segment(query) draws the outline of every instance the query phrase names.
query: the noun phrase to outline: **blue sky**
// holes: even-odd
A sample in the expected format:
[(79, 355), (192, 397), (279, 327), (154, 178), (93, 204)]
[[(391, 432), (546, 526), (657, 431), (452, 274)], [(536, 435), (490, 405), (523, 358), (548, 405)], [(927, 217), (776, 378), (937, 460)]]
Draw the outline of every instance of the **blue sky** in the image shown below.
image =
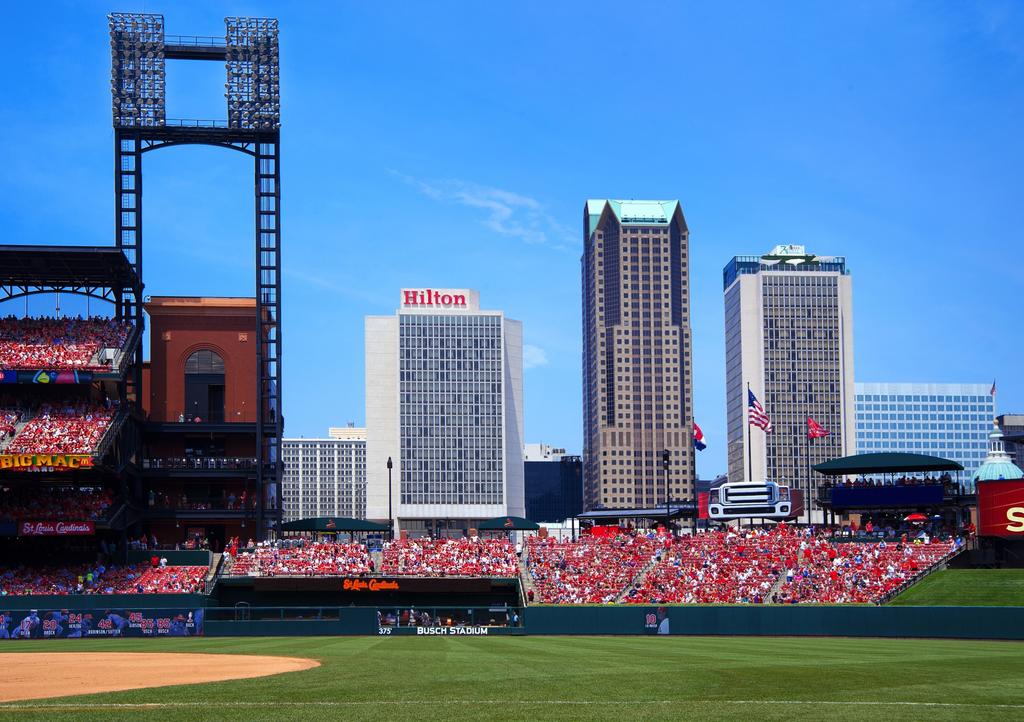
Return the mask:
[[(856, 378), (863, 381), (989, 382), (998, 378), (1000, 411), (1024, 410), (1020, 311), (1024, 286), (1019, 233), (1024, 161), (1024, 5), (1012, 2), (740, 3), (367, 3), (151, 2), (16, 4), (4, 10), (8, 31), (0, 55), (8, 69), (0, 112), (4, 243), (112, 243), (113, 216), (107, 10), (164, 12), (168, 34), (221, 34), (226, 14), (280, 17), (283, 109), (284, 384), (287, 435), (322, 435), (328, 426), (363, 420), (363, 315), (393, 313), (401, 287), (474, 287), (484, 305), (523, 320), (527, 346), (526, 429), (528, 439), (581, 449), (579, 262), (583, 202), (589, 197), (680, 199), (691, 230), (695, 411), (710, 446), (698, 456), (701, 477), (724, 471), (724, 366), (721, 270), (732, 255), (764, 252), (777, 243), (803, 243), (813, 252), (846, 256), (854, 278)], [(144, 220), (147, 294), (252, 295), (251, 167), (247, 157), (213, 149), (177, 148), (146, 155)], [(224, 118), (222, 66), (169, 62), (168, 116)]]

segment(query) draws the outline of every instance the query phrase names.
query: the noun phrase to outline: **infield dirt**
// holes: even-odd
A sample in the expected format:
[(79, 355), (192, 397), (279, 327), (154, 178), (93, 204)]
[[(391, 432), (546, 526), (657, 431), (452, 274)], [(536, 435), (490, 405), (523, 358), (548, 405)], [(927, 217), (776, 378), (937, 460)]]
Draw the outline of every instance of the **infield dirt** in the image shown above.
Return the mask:
[(316, 660), (292, 657), (179, 653), (132, 653), (88, 652), (44, 653), (0, 653), (0, 702), (7, 702), (94, 693), (253, 678), (311, 669), (320, 665)]

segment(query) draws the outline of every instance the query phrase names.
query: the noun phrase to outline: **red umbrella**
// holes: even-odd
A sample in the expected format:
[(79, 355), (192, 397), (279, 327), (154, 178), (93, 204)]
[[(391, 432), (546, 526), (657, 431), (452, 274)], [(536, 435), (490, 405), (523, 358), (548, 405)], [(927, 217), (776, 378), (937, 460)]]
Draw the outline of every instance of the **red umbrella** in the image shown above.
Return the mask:
[(920, 513), (915, 513), (909, 515), (904, 518), (904, 521), (916, 523), (926, 522), (929, 518), (925, 515)]

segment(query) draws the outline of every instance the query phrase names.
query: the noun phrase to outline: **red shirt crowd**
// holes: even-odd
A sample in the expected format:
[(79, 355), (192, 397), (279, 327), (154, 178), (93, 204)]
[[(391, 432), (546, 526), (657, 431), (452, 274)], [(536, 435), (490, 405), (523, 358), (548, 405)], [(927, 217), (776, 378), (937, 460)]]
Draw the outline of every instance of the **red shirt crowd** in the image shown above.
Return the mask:
[(192, 566), (187, 567), (130, 565), (105, 567), (101, 565), (81, 565), (70, 567), (26, 567), (0, 568), (0, 596), (40, 595), (103, 594), (198, 593), (203, 592), (203, 584), (208, 568)]
[(25, 318), (7, 317), (0, 320), (0, 369), (104, 370), (104, 366), (94, 361), (94, 357), (103, 348), (122, 348), (127, 341), (132, 325), (105, 318)]
[(40, 454), (90, 454), (94, 452), (114, 416), (114, 410), (97, 405), (80, 403), (57, 407), (48, 405), (42, 406), (39, 411), (11, 441), (5, 451), (9, 453)]
[(809, 537), (801, 540), (799, 546), (787, 551), (785, 579), (775, 596), (775, 601), (782, 603), (819, 603), (834, 604), (879, 602), (882, 598), (936, 563), (952, 551), (954, 547), (952, 542), (847, 543), (833, 544), (826, 539)]
[(21, 415), (16, 411), (8, 409), (0, 409), (0, 446), (9, 437), (14, 436), (17, 423)]
[(658, 539), (623, 534), (612, 538), (585, 536), (575, 542), (533, 537), (528, 540), (527, 549), (529, 568), (539, 602), (574, 604), (613, 602), (652, 559), (656, 551), (665, 542)]
[(760, 530), (748, 530), (741, 533), (716, 531), (672, 540), (660, 551), (658, 560), (644, 577), (640, 585), (630, 590), (625, 601), (632, 603), (762, 603), (766, 601), (780, 573), (788, 535)]
[(339, 576), (367, 574), (373, 572), (373, 564), (365, 547), (361, 544), (351, 544), (320, 542), (312, 542), (294, 546), (262, 545), (256, 547), (254, 551), (243, 551), (237, 554), (227, 574), (233, 576)]
[(113, 502), (113, 494), (108, 490), (37, 487), (0, 490), (0, 521), (62, 521), (98, 520), (103, 518)]
[(451, 576), (499, 577), (517, 577), (519, 573), (518, 557), (512, 545), (505, 539), (480, 539), (475, 537), (455, 539), (398, 539), (385, 546), (382, 561), (382, 574), (432, 577)]

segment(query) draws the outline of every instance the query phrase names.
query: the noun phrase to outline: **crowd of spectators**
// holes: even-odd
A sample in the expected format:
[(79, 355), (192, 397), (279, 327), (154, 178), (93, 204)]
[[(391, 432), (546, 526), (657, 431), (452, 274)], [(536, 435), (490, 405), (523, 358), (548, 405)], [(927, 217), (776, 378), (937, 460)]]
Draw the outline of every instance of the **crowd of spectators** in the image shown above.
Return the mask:
[(355, 576), (373, 573), (373, 564), (364, 545), (356, 543), (352, 544), (298, 540), (294, 542), (289, 541), (260, 543), (250, 550), (237, 550), (237, 542), (227, 553), (231, 560), (225, 573), (231, 576)]
[(426, 538), (395, 540), (384, 546), (382, 557), (382, 574), (431, 577), (452, 576), (497, 577), (517, 577), (519, 573), (518, 557), (515, 549), (507, 539), (483, 539), (473, 537), (465, 538), (430, 539)]
[(57, 405), (44, 404), (7, 446), (6, 453), (43, 454), (90, 454), (95, 451), (107, 428), (113, 419), (115, 411), (112, 405), (102, 405), (82, 402)]
[(147, 494), (147, 503), (150, 508), (186, 510), (231, 510), (256, 509), (257, 496), (243, 489), (236, 494), (235, 491), (222, 490), (218, 499), (207, 496), (201, 498), (189, 497), (185, 491), (175, 491), (167, 492), (150, 489)]
[(122, 348), (126, 344), (131, 328), (130, 324), (107, 318), (27, 318), (7, 317), (0, 319), (0, 368), (5, 369), (96, 370), (104, 370), (104, 366), (94, 359), (96, 355), (102, 348)]
[(207, 567), (153, 565), (119, 565), (87, 564), (67, 567), (0, 567), (0, 596), (86, 594), (90, 595), (111, 594), (201, 593), (205, 579)]
[(956, 548), (957, 541), (936, 541), (920, 539), (913, 541), (835, 544), (825, 537), (806, 536), (800, 539), (797, 547), (787, 550), (785, 577), (773, 601), (786, 604), (807, 603), (822, 603), (831, 604), (880, 602), (884, 597), (938, 562)]
[(5, 440), (15, 435), (16, 425), (20, 419), (20, 412), (14, 409), (0, 408), (0, 448)]
[(666, 542), (654, 535), (644, 536), (623, 533), (613, 537), (582, 536), (578, 541), (533, 537), (527, 543), (528, 566), (539, 603), (608, 603), (614, 601), (630, 583), (651, 561)]
[(855, 479), (841, 479), (837, 481), (827, 480), (818, 484), (822, 488), (832, 488), (836, 487), (851, 488), (865, 488), (889, 486), (893, 485), (906, 486), (943, 485), (955, 484), (950, 474), (945, 473), (940, 476), (933, 476), (927, 475), (922, 477), (902, 476), (889, 479), (874, 477), (859, 476)]
[(781, 571), (790, 535), (784, 533), (784, 526), (772, 531), (754, 529), (737, 532), (716, 531), (674, 539), (657, 552), (655, 563), (639, 584), (629, 590), (625, 601), (635, 603), (765, 603)]
[(32, 486), (7, 489), (0, 489), (0, 521), (12, 522), (25, 521), (98, 521), (104, 517), (114, 501), (113, 494), (107, 489), (84, 488), (45, 487)]

